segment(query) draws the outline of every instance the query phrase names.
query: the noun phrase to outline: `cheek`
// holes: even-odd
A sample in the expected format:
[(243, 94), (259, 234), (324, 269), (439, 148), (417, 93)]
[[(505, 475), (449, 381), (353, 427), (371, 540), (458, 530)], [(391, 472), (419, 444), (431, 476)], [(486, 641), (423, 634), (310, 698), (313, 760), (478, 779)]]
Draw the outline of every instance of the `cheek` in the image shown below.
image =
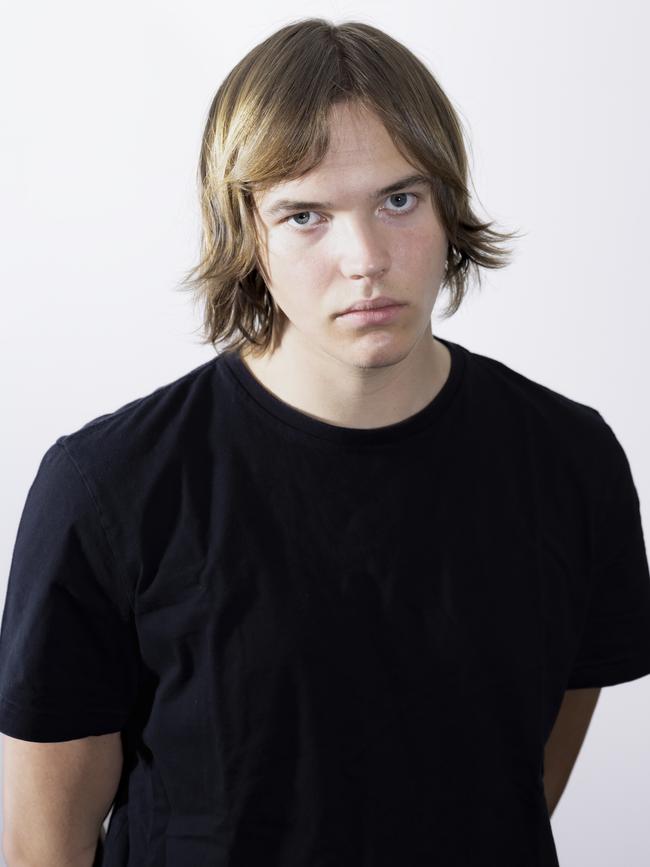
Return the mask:
[(426, 227), (415, 227), (407, 229), (400, 236), (393, 250), (393, 263), (406, 273), (427, 275), (439, 272), (445, 261), (447, 246), (446, 239), (433, 229)]
[(446, 236), (444, 231), (440, 225), (435, 221), (428, 219), (409, 228), (407, 233), (407, 241), (411, 246), (427, 250), (429, 254), (443, 252), (446, 248)]
[(327, 287), (331, 284), (330, 273), (331, 264), (324, 253), (309, 250), (303, 245), (299, 251), (296, 245), (286, 244), (275, 244), (269, 255), (271, 286), (276, 301), (291, 318), (306, 320), (318, 315), (320, 301), (327, 292)]
[(324, 245), (307, 244), (304, 239), (293, 239), (289, 236), (275, 241), (269, 246), (269, 261), (274, 282), (280, 280), (284, 281), (293, 275), (320, 274), (327, 267), (327, 254)]

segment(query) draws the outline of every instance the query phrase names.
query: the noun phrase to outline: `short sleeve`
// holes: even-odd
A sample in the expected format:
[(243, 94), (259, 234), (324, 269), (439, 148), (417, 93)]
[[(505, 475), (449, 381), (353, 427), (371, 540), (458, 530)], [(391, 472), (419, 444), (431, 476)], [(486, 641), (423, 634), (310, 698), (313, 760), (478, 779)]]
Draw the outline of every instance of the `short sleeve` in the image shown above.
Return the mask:
[(101, 509), (77, 463), (59, 439), (45, 452), (26, 497), (13, 551), (0, 630), (0, 732), (27, 741), (54, 742), (113, 732), (124, 728), (136, 697), (138, 673), (138, 650), (135, 629), (115, 559), (103, 525)]
[(601, 492), (594, 511), (590, 583), (590, 598), (583, 633), (566, 688), (604, 687), (636, 679), (650, 674), (650, 577), (640, 510), (640, 502), (626, 454), (612, 430), (601, 417), (605, 425), (608, 453), (603, 459)]

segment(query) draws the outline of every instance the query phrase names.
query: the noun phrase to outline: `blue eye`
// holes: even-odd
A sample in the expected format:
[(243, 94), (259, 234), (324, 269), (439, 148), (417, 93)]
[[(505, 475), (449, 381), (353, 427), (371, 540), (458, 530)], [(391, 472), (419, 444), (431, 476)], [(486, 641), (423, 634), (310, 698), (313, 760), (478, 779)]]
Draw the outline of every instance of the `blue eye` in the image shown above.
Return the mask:
[[(309, 220), (309, 215), (317, 213), (313, 211), (305, 211), (295, 213), (284, 218), (283, 222), (287, 223), (294, 230), (299, 232), (310, 231), (321, 223), (316, 223), (311, 225), (307, 222), (301, 223), (288, 223), (291, 219), (307, 217)], [(403, 214), (409, 214), (416, 208), (415, 204), (409, 208), (400, 207), (395, 210), (390, 212), (392, 216), (400, 216)], [(410, 192), (398, 192), (390, 195), (386, 199), (402, 198), (400, 197), (411, 196), (417, 201), (419, 197), (417, 194)]]
[[(309, 215), (317, 212), (307, 211), (303, 211), (305, 212), (300, 212), (289, 216), (285, 218), (285, 222), (287, 222), (297, 217), (302, 217), (306, 215)], [(303, 226), (307, 224), (304, 223), (300, 223), (299, 226)]]
[[(414, 195), (412, 194), (403, 192), (399, 192), (391, 195), (387, 198), (397, 198), (406, 196), (410, 195)], [(403, 210), (401, 207), (399, 210)]]

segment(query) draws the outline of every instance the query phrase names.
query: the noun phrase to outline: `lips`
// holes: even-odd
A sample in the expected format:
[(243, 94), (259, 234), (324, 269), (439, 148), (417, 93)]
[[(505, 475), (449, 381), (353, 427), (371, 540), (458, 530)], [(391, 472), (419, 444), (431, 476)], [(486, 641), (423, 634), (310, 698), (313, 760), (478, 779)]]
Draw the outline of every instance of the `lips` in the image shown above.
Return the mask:
[(339, 315), (343, 315), (355, 311), (373, 310), (391, 306), (403, 306), (402, 303), (394, 299), (386, 297), (380, 297), (380, 298), (364, 301), (360, 301), (355, 303), (350, 307), (340, 313)]
[(341, 322), (355, 327), (369, 327), (377, 325), (385, 325), (396, 321), (400, 316), (404, 304), (391, 304), (386, 306), (377, 306), (373, 308), (363, 310), (353, 310), (342, 314), (338, 317)]

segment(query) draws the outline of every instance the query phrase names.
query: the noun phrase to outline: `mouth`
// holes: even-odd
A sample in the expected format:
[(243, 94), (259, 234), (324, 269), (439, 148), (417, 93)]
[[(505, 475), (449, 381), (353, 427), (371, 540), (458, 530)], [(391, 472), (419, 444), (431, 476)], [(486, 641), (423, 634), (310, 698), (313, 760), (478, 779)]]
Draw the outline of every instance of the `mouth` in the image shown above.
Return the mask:
[(368, 309), (358, 309), (346, 311), (338, 316), (339, 319), (352, 324), (381, 324), (393, 321), (398, 317), (406, 305), (402, 304), (388, 304)]
[(396, 306), (404, 306), (403, 302), (399, 302), (395, 299), (387, 297), (381, 297), (365, 301), (360, 301), (352, 305), (341, 313), (340, 315), (345, 315), (352, 312), (380, 309), (385, 307)]

